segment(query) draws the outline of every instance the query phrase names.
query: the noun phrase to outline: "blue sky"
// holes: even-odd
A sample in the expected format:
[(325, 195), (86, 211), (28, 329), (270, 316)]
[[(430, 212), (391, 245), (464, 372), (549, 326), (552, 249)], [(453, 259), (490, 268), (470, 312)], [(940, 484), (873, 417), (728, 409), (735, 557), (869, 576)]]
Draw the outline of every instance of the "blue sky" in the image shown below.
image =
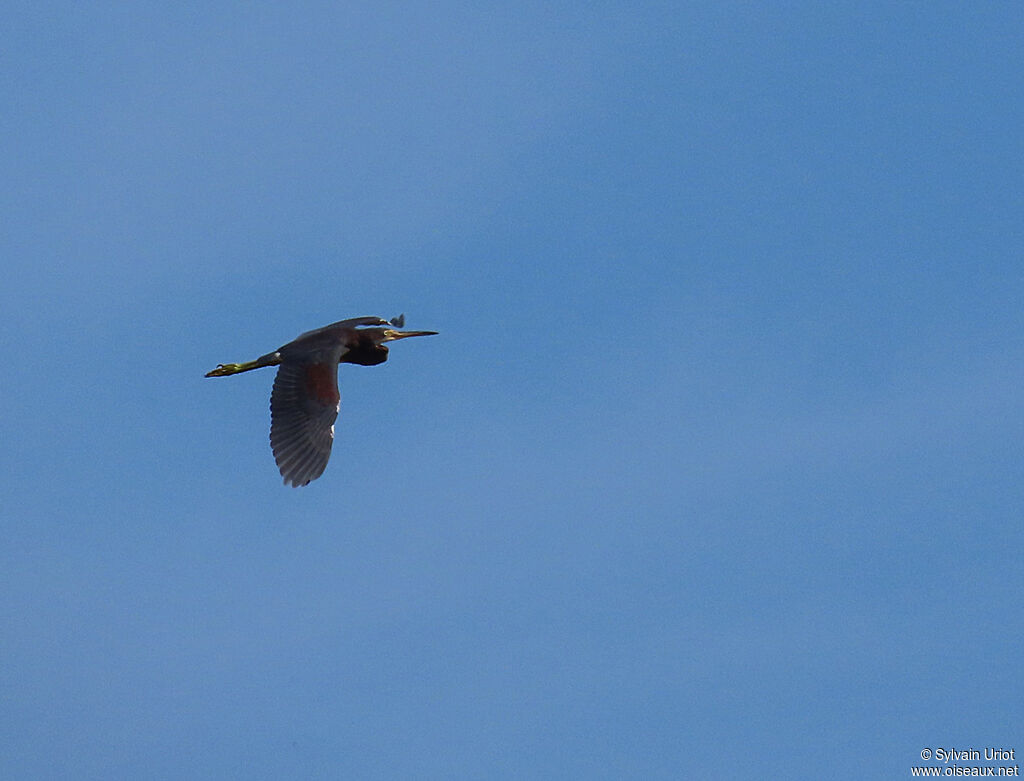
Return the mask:
[[(0, 73), (0, 251), (5, 259), (0, 494), (0, 775), (9, 778), (890, 778), (908, 775), (924, 747), (1023, 749), (1021, 510), (1024, 505), (1024, 263), (1022, 162), (1024, 11), (1015, 3), (595, 3), (458, 4), (22, 3), (7, 9)], [(283, 488), (267, 443), (272, 369), (214, 381), (201, 376), (219, 362), (250, 360), (310, 329), (349, 316), (399, 314), (440, 336), (396, 344), (386, 365), (341, 368), (342, 405), (332, 461), (322, 479), (303, 489)]]

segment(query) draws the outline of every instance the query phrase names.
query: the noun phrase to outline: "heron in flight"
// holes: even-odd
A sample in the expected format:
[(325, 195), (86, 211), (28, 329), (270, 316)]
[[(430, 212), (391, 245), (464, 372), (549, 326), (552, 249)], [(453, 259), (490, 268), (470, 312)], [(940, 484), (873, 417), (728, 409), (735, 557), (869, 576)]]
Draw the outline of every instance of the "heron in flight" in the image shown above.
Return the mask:
[(286, 485), (303, 486), (321, 476), (329, 460), (340, 402), (336, 368), (340, 362), (370, 366), (382, 363), (388, 359), (387, 342), (415, 336), (436, 335), (434, 331), (402, 331), (404, 314), (390, 320), (374, 317), (362, 317), (345, 320), (305, 333), (275, 351), (247, 363), (220, 364), (204, 376), (209, 377), (227, 376), (267, 366), (279, 366), (271, 395), (271, 424), (270, 441), (277, 465)]

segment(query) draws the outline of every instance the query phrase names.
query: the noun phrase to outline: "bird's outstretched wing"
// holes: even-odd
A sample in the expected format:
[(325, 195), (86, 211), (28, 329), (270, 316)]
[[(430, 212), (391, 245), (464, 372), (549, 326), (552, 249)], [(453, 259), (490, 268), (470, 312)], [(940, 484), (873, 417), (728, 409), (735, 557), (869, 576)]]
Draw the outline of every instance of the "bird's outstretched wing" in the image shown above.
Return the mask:
[(286, 485), (302, 486), (319, 477), (324, 472), (330, 456), (334, 432), (333, 427), (340, 405), (340, 398), (337, 382), (337, 361), (305, 361), (292, 359), (283, 361), (277, 371), (271, 398), (271, 427), (270, 440), (275, 459)]

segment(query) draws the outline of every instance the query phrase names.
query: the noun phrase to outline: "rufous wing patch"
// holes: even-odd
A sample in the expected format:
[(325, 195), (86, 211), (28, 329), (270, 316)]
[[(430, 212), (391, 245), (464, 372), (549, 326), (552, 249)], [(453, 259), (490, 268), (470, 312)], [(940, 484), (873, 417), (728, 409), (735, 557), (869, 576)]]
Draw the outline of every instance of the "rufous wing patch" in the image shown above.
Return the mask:
[(315, 363), (307, 366), (305, 373), (306, 389), (310, 398), (314, 399), (323, 406), (336, 406), (340, 400), (340, 395), (336, 385), (337, 369), (324, 363)]

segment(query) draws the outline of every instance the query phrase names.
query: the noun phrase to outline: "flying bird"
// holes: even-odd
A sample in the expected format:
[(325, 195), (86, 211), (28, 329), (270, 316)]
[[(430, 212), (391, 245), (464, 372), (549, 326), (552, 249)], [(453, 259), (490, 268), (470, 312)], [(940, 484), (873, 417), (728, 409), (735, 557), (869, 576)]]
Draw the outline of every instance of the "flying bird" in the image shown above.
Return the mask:
[(275, 460), (286, 485), (303, 486), (323, 475), (330, 456), (340, 401), (336, 369), (341, 362), (370, 366), (382, 363), (388, 359), (387, 342), (415, 336), (436, 335), (434, 331), (402, 331), (404, 314), (390, 320), (374, 317), (362, 317), (345, 320), (305, 333), (275, 351), (247, 363), (220, 364), (204, 376), (209, 377), (227, 376), (267, 366), (279, 366), (271, 395), (271, 425), (270, 440)]

